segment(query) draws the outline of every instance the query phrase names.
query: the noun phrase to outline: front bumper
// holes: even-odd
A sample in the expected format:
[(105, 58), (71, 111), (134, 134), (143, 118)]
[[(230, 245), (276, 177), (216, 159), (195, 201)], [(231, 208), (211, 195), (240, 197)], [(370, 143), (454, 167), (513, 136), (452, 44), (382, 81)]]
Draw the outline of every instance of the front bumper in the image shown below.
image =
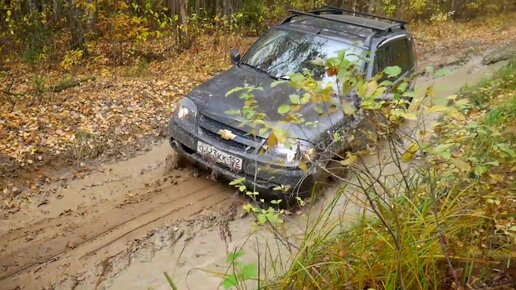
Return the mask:
[[(199, 164), (212, 170), (230, 180), (232, 180), (244, 177), (246, 186), (249, 191), (256, 191), (268, 197), (305, 196), (311, 192), (314, 185), (318, 178), (315, 168), (310, 169), (307, 173), (297, 167), (291, 167), (272, 165), (263, 161), (264, 157), (258, 154), (238, 152), (227, 147), (208, 136), (204, 136), (195, 128), (185, 128), (172, 119), (169, 124), (169, 140), (172, 147), (180, 154)], [(197, 143), (199, 140), (232, 155), (242, 158), (243, 162), (241, 171), (235, 172), (223, 165), (205, 159), (196, 151)], [(287, 186), (291, 189), (285, 193), (272, 189), (281, 185)]]

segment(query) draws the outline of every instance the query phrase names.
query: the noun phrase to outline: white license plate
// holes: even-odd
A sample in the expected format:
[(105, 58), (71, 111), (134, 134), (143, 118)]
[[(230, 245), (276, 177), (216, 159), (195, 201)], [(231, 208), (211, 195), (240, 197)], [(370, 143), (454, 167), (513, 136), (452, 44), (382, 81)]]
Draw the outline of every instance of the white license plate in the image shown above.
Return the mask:
[(197, 152), (207, 159), (213, 160), (218, 163), (223, 164), (235, 170), (241, 171), (242, 167), (242, 159), (229, 154), (222, 151), (212, 146), (202, 142), (197, 142)]

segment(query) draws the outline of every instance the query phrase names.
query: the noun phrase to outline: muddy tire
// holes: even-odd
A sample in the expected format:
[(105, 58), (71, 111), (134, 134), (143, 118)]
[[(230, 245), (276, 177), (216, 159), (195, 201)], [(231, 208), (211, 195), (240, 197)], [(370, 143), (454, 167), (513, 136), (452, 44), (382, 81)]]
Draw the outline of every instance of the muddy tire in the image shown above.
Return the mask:
[(343, 166), (338, 159), (332, 159), (326, 164), (325, 168), (327, 172), (326, 173), (326, 182), (331, 183), (335, 182), (346, 177), (349, 171), (347, 167)]
[(280, 198), (284, 201), (280, 204), (281, 208), (290, 210), (299, 208), (299, 203), (296, 197), (301, 198), (304, 202), (309, 203), (314, 203), (318, 201), (326, 192), (330, 188), (340, 180), (346, 178), (349, 171), (348, 168), (340, 164), (340, 160), (336, 159), (331, 159), (324, 167), (324, 169), (320, 168), (321, 172), (317, 181), (313, 185), (313, 187), (311, 191), (300, 194), (285, 194)]
[(167, 172), (170, 171), (180, 169), (188, 166), (189, 165), (189, 161), (186, 157), (181, 154), (177, 153), (173, 153), (175, 154), (170, 154), (166, 159), (166, 165), (165, 169)]

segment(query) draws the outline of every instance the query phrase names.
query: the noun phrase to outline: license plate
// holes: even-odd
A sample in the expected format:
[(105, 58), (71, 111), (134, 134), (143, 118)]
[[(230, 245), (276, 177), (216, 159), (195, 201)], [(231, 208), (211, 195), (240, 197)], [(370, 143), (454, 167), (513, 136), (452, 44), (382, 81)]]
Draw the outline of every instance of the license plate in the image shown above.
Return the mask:
[(202, 142), (197, 142), (197, 152), (207, 159), (213, 160), (218, 163), (223, 164), (235, 170), (241, 171), (242, 167), (242, 159), (224, 152), (212, 146)]

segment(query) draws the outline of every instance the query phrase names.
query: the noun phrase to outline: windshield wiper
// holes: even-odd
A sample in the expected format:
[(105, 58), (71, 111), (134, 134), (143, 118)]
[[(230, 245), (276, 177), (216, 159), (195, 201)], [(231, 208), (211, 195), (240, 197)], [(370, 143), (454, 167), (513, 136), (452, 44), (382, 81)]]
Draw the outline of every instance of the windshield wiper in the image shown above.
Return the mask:
[(269, 72), (258, 67), (242, 62), (241, 64), (253, 69), (259, 72), (263, 73), (267, 75), (275, 80), (278, 80), (279, 78), (270, 74)]

